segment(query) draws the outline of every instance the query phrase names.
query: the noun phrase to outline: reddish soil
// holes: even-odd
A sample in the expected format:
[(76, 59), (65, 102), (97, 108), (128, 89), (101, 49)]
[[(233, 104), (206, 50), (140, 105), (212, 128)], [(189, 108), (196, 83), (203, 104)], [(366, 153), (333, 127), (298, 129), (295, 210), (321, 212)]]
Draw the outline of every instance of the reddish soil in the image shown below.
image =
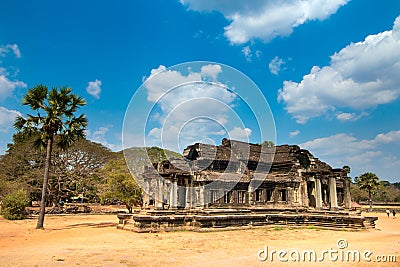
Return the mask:
[[(357, 231), (339, 231), (302, 228), (262, 227), (244, 230), (209, 232), (186, 232), (136, 233), (115, 229), (118, 221), (116, 215), (71, 215), (65, 216), (59, 215), (45, 216), (45, 230), (35, 230), (36, 219), (29, 219), (21, 221), (10, 221), (0, 218), (0, 266), (231, 266), (266, 266), (270, 265), (295, 266), (400, 266), (400, 219), (387, 218), (386, 214), (371, 214), (379, 217), (376, 229)], [(355, 250), (362, 251), (369, 250), (374, 253), (369, 257), (373, 260), (379, 255), (387, 256), (392, 255), (397, 257), (395, 263), (366, 262), (362, 259), (358, 262), (332, 262), (327, 254), (323, 262), (292, 262), (287, 254), (288, 262), (284, 263), (278, 260), (276, 254), (272, 263), (270, 259), (261, 262), (257, 257), (258, 251), (267, 246), (269, 250), (284, 250), (288, 253), (293, 250), (297, 250), (301, 253), (305, 250), (314, 250), (319, 253), (324, 250), (334, 249), (338, 250), (337, 241), (344, 238), (348, 243), (347, 250)]]

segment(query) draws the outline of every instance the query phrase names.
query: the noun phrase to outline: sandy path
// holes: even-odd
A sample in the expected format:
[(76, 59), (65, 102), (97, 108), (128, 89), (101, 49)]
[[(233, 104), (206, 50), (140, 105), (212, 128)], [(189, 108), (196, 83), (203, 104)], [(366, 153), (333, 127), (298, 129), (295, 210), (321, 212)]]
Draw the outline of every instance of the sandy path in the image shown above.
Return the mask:
[[(292, 250), (314, 250), (318, 253), (324, 250), (337, 249), (337, 241), (344, 238), (349, 244), (347, 249), (360, 251), (369, 250), (373, 252), (372, 259), (377, 255), (397, 255), (397, 263), (381, 263), (373, 262), (367, 263), (362, 260), (358, 263), (332, 262), (327, 255), (323, 262), (323, 266), (400, 266), (400, 219), (387, 218), (385, 214), (379, 214), (379, 219), (376, 230), (356, 231), (337, 231), (327, 230), (290, 228), (278, 229), (263, 227), (246, 230), (199, 233), (192, 232), (148, 233), (134, 233), (116, 229), (117, 217), (113, 215), (59, 216), (47, 216), (45, 222), (46, 230), (35, 230), (36, 220), (32, 219), (21, 221), (8, 221), (0, 218), (0, 266), (264, 266), (271, 265), (270, 258), (263, 262), (257, 259), (257, 252), (267, 246), (269, 250), (284, 250), (288, 253)], [(293, 266), (316, 266), (317, 263), (304, 262), (300, 263), (293, 262), (283, 263), (278, 260), (276, 254), (272, 265)]]

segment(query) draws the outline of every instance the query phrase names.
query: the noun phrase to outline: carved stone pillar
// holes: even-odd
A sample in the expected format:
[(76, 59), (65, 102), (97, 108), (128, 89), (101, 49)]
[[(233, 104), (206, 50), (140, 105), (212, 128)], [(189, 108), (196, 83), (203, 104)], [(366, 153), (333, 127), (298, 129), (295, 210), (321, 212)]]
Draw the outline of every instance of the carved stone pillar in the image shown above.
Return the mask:
[(143, 204), (142, 202), (143, 208), (147, 208), (149, 206), (150, 200), (150, 181), (152, 181), (148, 178), (144, 178), (143, 191)]
[(157, 209), (163, 209), (164, 195), (164, 179), (162, 178), (158, 178), (157, 181), (156, 191), (156, 195), (155, 204)]
[(178, 189), (178, 200), (179, 204), (178, 206), (182, 208), (184, 208), (186, 203), (185, 191), (185, 187), (183, 186), (179, 186)]
[(337, 210), (338, 208), (337, 197), (336, 182), (336, 178), (334, 177), (330, 177), (329, 180), (329, 188), (330, 204), (331, 210)]
[(204, 186), (199, 186), (199, 199), (200, 207), (204, 207), (205, 205), (205, 197)]
[(351, 201), (350, 184), (350, 178), (346, 177), (345, 176), (343, 181), (344, 191), (344, 203), (345, 209), (350, 209), (351, 207)]
[(309, 199), (308, 194), (307, 180), (303, 180), (300, 184), (299, 189), (299, 199), (300, 205), (302, 205), (304, 207), (309, 207), (310, 203)]
[(248, 191), (248, 203), (246, 203), (250, 206), (254, 204), (253, 197), (254, 197), (253, 195), (254, 189), (251, 181), (249, 182)]
[(178, 188), (177, 183), (177, 179), (175, 178), (174, 177), (171, 181), (170, 201), (170, 208), (172, 209), (176, 209), (178, 204), (178, 194), (177, 190)]
[(190, 208), (191, 206), (191, 189), (188, 178), (185, 178), (186, 195), (185, 208)]
[(322, 193), (321, 180), (319, 178), (315, 178), (315, 193), (316, 209), (322, 209)]

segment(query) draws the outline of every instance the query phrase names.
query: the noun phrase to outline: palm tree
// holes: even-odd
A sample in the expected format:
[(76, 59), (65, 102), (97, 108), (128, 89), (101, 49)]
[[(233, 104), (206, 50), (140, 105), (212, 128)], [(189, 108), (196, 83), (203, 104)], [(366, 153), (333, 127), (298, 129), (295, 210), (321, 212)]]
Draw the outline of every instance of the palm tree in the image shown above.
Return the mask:
[(370, 209), (369, 210), (371, 213), (372, 209), (372, 194), (379, 186), (379, 179), (376, 174), (368, 172), (367, 172), (355, 178), (355, 182), (357, 183), (359, 188), (368, 192)]
[[(67, 87), (54, 88), (50, 90), (45, 85), (38, 85), (28, 91), (23, 99), (22, 104), (30, 107), (34, 111), (38, 114), (34, 115), (27, 114), (26, 118), (19, 116), (15, 119), (14, 128), (19, 132), (29, 135), (34, 134), (38, 136), (34, 143), (35, 148), (43, 150), (46, 148), (46, 156), (45, 167), (39, 216), (36, 229), (42, 229), (44, 222), (47, 189), (51, 159), (52, 149), (54, 141), (56, 140), (56, 145), (62, 149), (66, 149), (77, 139), (85, 137), (85, 131), (87, 124), (87, 118), (83, 115), (76, 117), (74, 114), (80, 106), (86, 105), (86, 101), (82, 98), (76, 95), (72, 94), (72, 89)], [(55, 139), (56, 135), (59, 138)]]

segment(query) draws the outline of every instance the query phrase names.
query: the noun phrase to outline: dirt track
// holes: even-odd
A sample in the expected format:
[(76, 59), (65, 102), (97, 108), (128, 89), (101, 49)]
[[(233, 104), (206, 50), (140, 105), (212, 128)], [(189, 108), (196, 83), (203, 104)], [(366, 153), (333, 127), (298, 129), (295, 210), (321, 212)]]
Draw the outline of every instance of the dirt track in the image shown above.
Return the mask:
[[(270, 265), (295, 266), (314, 266), (318, 265), (331, 266), (400, 266), (400, 219), (387, 218), (385, 214), (379, 214), (377, 229), (353, 232), (300, 228), (268, 228), (264, 227), (247, 230), (211, 232), (207, 233), (185, 232), (155, 233), (134, 233), (116, 229), (117, 217), (112, 215), (47, 216), (45, 220), (45, 230), (35, 230), (36, 220), (32, 219), (20, 221), (7, 221), (0, 217), (0, 266), (231, 266), (266, 266)], [(362, 251), (369, 250), (373, 253), (371, 259), (378, 255), (397, 255), (397, 263), (382, 263), (361, 261), (356, 263), (332, 262), (327, 255), (323, 262), (316, 263), (304, 262), (294, 262), (282, 263), (275, 257), (271, 265), (270, 258), (263, 262), (257, 258), (257, 252), (267, 246), (269, 251), (274, 250), (298, 251), (313, 250), (318, 252), (331, 249), (338, 249), (337, 243), (338, 239), (345, 239), (348, 243), (348, 249)]]

